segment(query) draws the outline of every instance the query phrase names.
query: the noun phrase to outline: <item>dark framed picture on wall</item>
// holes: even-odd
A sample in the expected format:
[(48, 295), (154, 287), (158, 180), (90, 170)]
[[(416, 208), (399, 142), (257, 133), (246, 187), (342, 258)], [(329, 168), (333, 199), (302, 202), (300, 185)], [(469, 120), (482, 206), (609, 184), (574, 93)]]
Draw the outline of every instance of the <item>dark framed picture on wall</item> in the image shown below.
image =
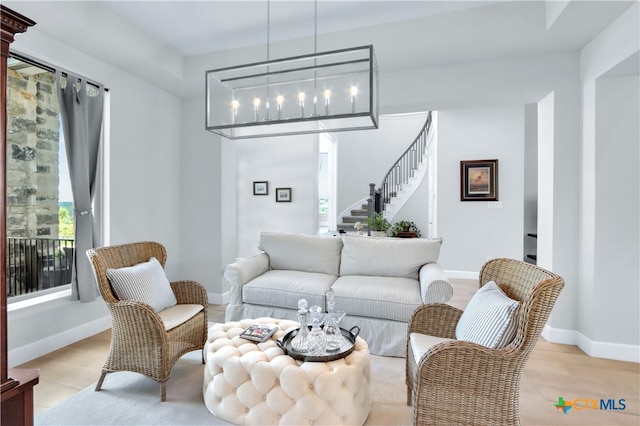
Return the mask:
[(253, 195), (268, 195), (268, 182), (266, 181), (254, 181), (253, 184)]
[(276, 202), (291, 202), (292, 200), (292, 192), (291, 188), (276, 188)]
[(498, 159), (490, 160), (469, 160), (460, 162), (461, 186), (460, 193), (461, 201), (498, 201)]

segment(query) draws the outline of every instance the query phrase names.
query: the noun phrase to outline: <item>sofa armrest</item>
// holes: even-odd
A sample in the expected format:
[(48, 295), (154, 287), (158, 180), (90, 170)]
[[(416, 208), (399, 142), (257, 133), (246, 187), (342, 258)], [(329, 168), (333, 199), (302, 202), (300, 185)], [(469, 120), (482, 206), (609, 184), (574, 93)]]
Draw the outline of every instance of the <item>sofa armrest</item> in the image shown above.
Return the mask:
[(269, 270), (269, 257), (265, 252), (255, 256), (237, 261), (224, 267), (223, 272), (223, 278), (227, 281), (229, 288), (229, 305), (238, 305), (242, 304), (242, 286), (257, 277), (261, 275)]
[(437, 263), (429, 263), (422, 266), (419, 273), (420, 289), (422, 300), (424, 304), (433, 303), (445, 303), (449, 301), (453, 294), (453, 289), (442, 269)]

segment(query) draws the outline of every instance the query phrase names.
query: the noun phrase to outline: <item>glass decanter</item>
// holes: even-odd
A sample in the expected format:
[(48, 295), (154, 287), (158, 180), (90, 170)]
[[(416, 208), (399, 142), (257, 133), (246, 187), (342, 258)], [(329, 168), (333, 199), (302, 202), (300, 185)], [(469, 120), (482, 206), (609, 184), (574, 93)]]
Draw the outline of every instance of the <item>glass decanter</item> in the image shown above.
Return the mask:
[(335, 294), (333, 289), (329, 288), (325, 294), (327, 310), (328, 313), (332, 313), (334, 309), (335, 305)]
[(326, 314), (324, 325), (325, 341), (325, 347), (327, 352), (337, 351), (341, 346), (343, 339), (342, 332), (338, 324), (347, 313), (343, 311), (333, 311)]
[(324, 353), (325, 345), (325, 335), (321, 327), (324, 321), (324, 314), (320, 306), (314, 305), (309, 308), (309, 313), (311, 321), (311, 330), (309, 334), (310, 346), (310, 352), (315, 355), (321, 355)]
[(309, 331), (307, 323), (307, 315), (308, 311), (307, 309), (308, 303), (305, 298), (298, 301), (298, 320), (300, 324), (300, 327), (297, 333), (291, 341), (291, 345), (294, 350), (300, 353), (308, 352), (310, 348)]

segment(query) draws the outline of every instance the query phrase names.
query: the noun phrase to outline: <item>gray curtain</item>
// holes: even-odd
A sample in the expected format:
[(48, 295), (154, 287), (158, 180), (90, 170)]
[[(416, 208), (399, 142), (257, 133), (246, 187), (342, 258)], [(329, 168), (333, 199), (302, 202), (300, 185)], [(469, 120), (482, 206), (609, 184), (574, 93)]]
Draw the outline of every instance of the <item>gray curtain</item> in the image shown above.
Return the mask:
[(87, 91), (87, 81), (71, 74), (66, 75), (66, 85), (60, 71), (56, 76), (63, 133), (74, 201), (75, 249), (72, 272), (72, 299), (87, 303), (96, 299), (97, 289), (91, 266), (85, 254), (86, 250), (99, 245), (99, 228), (95, 222), (95, 216), (92, 209), (92, 203), (95, 193), (103, 114), (104, 87), (97, 87), (97, 96), (88, 96)]

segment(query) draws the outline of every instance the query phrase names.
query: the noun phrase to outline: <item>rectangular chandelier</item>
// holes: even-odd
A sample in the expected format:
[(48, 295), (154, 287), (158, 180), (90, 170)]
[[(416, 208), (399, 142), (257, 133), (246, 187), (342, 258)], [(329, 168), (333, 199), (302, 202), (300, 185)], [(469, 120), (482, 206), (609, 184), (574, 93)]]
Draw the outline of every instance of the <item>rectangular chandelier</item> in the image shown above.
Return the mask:
[(206, 129), (229, 139), (235, 139), (372, 129), (378, 129), (378, 71), (373, 46), (363, 46), (217, 69), (206, 72)]

